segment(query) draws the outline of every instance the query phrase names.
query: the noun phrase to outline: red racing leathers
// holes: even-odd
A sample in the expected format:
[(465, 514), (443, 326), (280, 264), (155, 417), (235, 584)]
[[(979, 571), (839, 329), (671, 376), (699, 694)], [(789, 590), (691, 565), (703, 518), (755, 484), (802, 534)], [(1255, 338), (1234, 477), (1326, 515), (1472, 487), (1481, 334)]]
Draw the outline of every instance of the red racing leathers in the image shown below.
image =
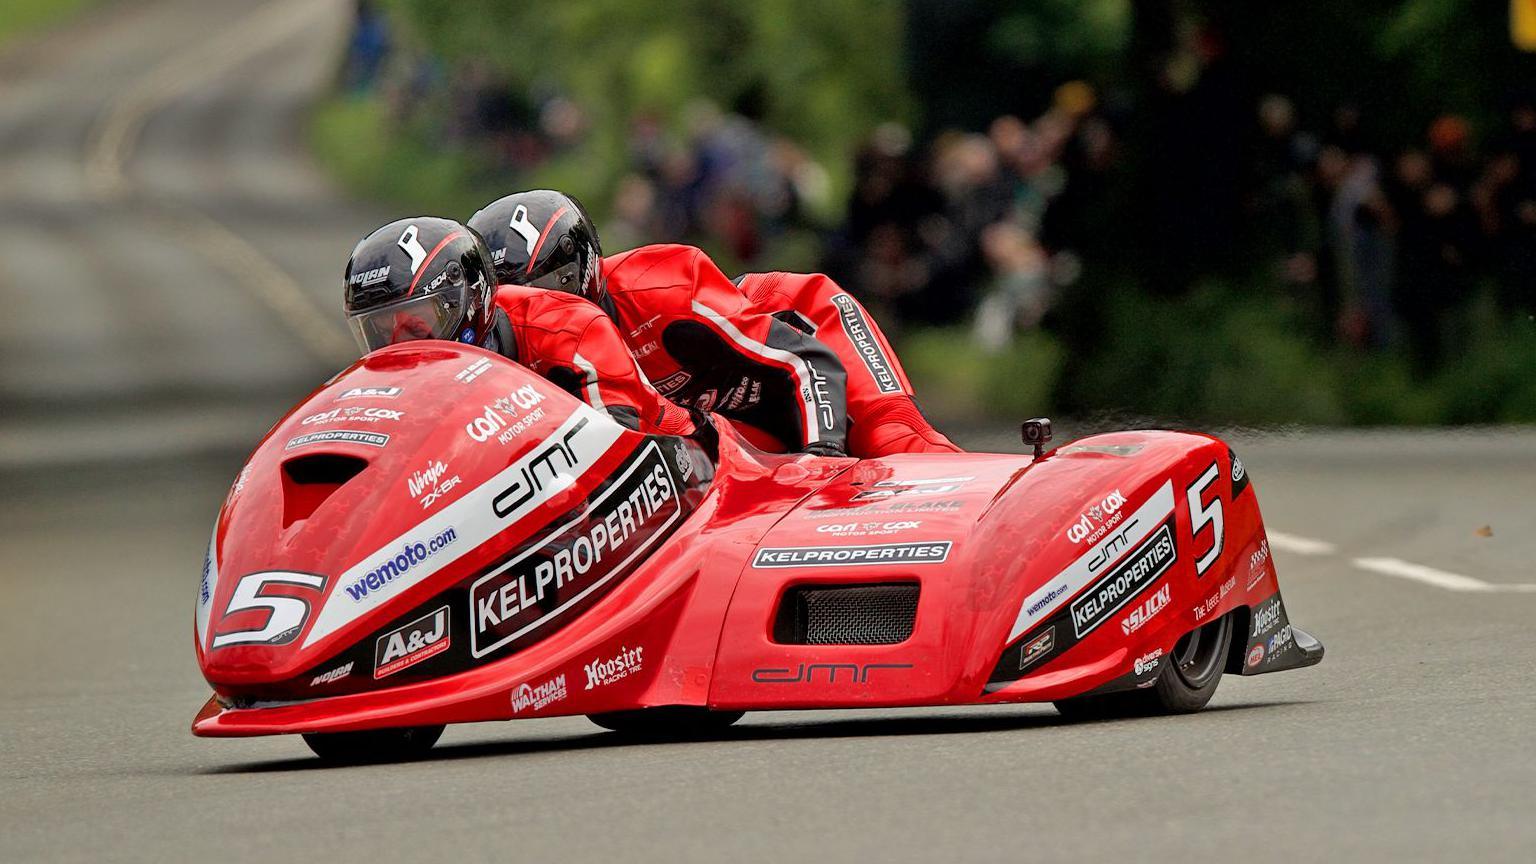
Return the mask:
[(791, 449), (839, 448), (853, 456), (872, 457), (901, 452), (958, 452), (958, 448), (929, 424), (916, 407), (910, 385), (891, 348), (860, 304), (823, 274), (757, 273), (729, 280), (700, 249), (678, 245), (651, 245), (604, 258), (602, 269), (612, 313), (639, 366), (661, 394), (678, 403), (747, 422), (770, 433)]
[(501, 352), (546, 378), (598, 410), (606, 412), (628, 426), (646, 434), (693, 436), (698, 430), (691, 413), (658, 394), (638, 368), (614, 322), (592, 303), (573, 295), (526, 286), (501, 285), (495, 295), (495, 303), (506, 315), (511, 326), (510, 345)]

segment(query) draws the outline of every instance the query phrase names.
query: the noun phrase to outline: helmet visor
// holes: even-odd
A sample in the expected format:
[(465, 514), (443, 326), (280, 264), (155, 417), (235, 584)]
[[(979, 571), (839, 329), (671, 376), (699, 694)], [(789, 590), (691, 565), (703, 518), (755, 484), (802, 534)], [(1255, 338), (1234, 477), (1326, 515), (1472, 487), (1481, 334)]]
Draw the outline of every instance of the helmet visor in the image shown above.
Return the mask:
[(361, 350), (365, 353), (396, 343), (424, 339), (455, 339), (463, 317), (463, 290), (461, 286), (405, 300), (348, 316), (348, 323)]
[(571, 260), (565, 264), (528, 282), (529, 286), (561, 291), (585, 297), (584, 286), (579, 283), (580, 266), (578, 260)]

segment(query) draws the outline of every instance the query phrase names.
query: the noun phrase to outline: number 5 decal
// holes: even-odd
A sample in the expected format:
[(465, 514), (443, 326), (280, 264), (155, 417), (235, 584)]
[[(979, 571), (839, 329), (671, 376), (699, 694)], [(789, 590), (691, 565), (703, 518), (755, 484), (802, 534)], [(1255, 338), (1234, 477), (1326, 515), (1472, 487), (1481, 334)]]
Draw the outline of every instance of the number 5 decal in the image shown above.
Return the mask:
[(1186, 490), (1192, 527), (1192, 535), (1197, 538), (1200, 532), (1209, 524), (1214, 528), (1213, 542), (1209, 551), (1195, 561), (1197, 578), (1202, 576), (1217, 559), (1223, 547), (1224, 523), (1222, 504), (1219, 491), (1208, 506), (1203, 503), (1203, 496), (1220, 475), (1218, 465), (1213, 462), (1197, 481)]
[(215, 634), (211, 644), (212, 648), (251, 643), (282, 644), (295, 638), (308, 616), (311, 607), (306, 600), (288, 596), (264, 596), (260, 593), (265, 585), (272, 584), (295, 585), (319, 591), (324, 587), (325, 576), (285, 571), (270, 571), (248, 574), (241, 579), (232, 593), (222, 617), (246, 610), (269, 609), (266, 624), (258, 629), (233, 631)]

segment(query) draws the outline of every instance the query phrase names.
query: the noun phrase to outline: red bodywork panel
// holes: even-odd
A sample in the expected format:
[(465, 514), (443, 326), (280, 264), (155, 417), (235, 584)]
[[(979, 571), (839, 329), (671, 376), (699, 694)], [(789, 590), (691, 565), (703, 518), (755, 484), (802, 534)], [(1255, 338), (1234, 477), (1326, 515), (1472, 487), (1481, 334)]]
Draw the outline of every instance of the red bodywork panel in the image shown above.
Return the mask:
[[(668, 704), (740, 709), (926, 705), (1047, 700), (1150, 683), (1181, 635), (1234, 609), (1266, 607), (1228, 670), (1250, 674), (1303, 665), (1280, 632), (1289, 633), (1252, 486), (1226, 446), (1208, 435), (1129, 431), (1085, 439), (1036, 461), (1012, 454), (907, 455), (871, 460), (761, 454), (725, 427), (716, 467), (690, 442), (629, 432), (516, 364), (473, 347), (413, 342), (377, 351), (331, 380), (275, 425), (251, 457), (223, 506), (204, 569), (195, 632), (200, 667), (217, 694), (193, 722), (197, 735), (227, 736), (336, 731), (615, 711)], [(788, 644), (777, 632), (787, 594), (809, 586), (917, 585), (917, 606), (910, 636), (894, 644)], [(1252, 664), (1254, 644), (1269, 650)]]

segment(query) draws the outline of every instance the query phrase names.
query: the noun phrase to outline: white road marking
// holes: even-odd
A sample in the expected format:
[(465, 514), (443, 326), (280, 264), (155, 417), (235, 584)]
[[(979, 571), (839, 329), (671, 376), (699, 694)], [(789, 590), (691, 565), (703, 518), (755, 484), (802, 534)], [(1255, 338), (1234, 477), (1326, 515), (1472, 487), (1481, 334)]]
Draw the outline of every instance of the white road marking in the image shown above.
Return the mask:
[(340, 302), (332, 312), (325, 311), (279, 266), (242, 237), (215, 220), (191, 208), (175, 207), (173, 212), (181, 220), (181, 227), (196, 249), (274, 312), (316, 358), (328, 364), (344, 365), (358, 356), (355, 346), (334, 323), (340, 315)]
[(1329, 555), (1336, 553), (1337, 547), (1333, 544), (1324, 541), (1278, 532), (1271, 530), (1267, 530), (1266, 535), (1272, 547), (1280, 550), (1308, 556)]
[[(1415, 581), (1445, 590), (1468, 593), (1536, 593), (1536, 584), (1508, 583), (1492, 583), (1472, 577), (1388, 557), (1351, 558), (1351, 564), (1356, 568), (1376, 573)], [(1307, 556), (1326, 556), (1336, 554), (1338, 550), (1334, 544), (1324, 541), (1266, 529), (1267, 540), (1274, 549)]]
[(305, 15), (325, 8), (311, 0), (288, 0), (264, 5), (211, 38), (193, 42), (188, 49), (171, 55), (135, 81), (112, 105), (92, 131), (85, 169), (88, 187), (98, 198), (112, 198), (128, 190), (123, 168), (149, 115), (202, 82), (212, 81), (262, 52), (310, 26), (313, 19)]
[(1351, 561), (1358, 568), (1385, 575), (1413, 580), (1449, 591), (1466, 592), (1536, 592), (1536, 585), (1526, 584), (1491, 583), (1471, 577), (1392, 558), (1356, 558)]
[[(214, 81), (267, 49), (280, 44), (312, 24), (315, 11), (326, 12), (325, 4), (304, 0), (283, 0), (265, 5), (212, 38), (194, 43), (188, 50), (172, 55), (140, 78), (110, 106), (92, 132), (84, 168), (88, 188), (98, 200), (117, 199), (130, 191), (131, 181), (123, 169), (146, 122), (155, 111), (193, 90), (197, 84)], [(336, 313), (322, 309), (280, 266), (224, 225), (190, 207), (163, 205), (189, 244), (280, 317), (314, 357), (327, 364), (341, 365), (357, 356), (350, 341), (336, 323)]]

